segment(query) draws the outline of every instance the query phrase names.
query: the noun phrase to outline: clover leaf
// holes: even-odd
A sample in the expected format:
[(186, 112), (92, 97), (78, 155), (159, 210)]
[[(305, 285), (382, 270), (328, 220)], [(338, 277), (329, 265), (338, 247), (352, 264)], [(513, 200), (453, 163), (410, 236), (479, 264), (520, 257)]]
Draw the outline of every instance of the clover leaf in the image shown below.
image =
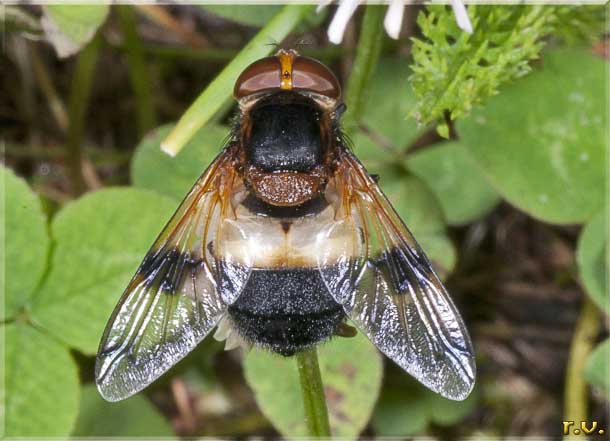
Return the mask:
[[(350, 439), (356, 438), (368, 422), (379, 392), (381, 384), (382, 365), (380, 355), (368, 340), (359, 333), (355, 338), (335, 338), (328, 343), (318, 347), (319, 361), (328, 409), (332, 435)], [(295, 359), (282, 357), (262, 350), (255, 349), (245, 358), (244, 367), (247, 382), (254, 391), (256, 400), (261, 410), (283, 436), (307, 436), (307, 429), (304, 420), (304, 413), (297, 367)]]
[(2, 256), (4, 272), (0, 273), (0, 277), (6, 277), (0, 283), (5, 288), (5, 311), (0, 316), (2, 320), (15, 316), (20, 308), (27, 304), (35, 288), (40, 281), (46, 267), (46, 260), (50, 243), (47, 230), (46, 219), (39, 199), (29, 188), (26, 182), (14, 174), (10, 169), (0, 166), (0, 179), (4, 185), (3, 191), (5, 200), (5, 205), (2, 215), (2, 223), (4, 227), (0, 232), (3, 238), (4, 250)]
[(47, 257), (50, 242), (47, 230), (46, 219), (37, 196), (32, 192), (24, 181), (7, 168), (0, 166), (0, 178), (3, 184), (2, 191), (5, 202), (2, 218), (4, 227), (1, 232), (5, 247), (2, 259), (6, 279), (1, 281), (5, 289), (6, 309), (2, 315), (3, 322), (0, 326), (4, 344), (0, 344), (0, 356), (4, 361), (4, 381), (0, 383), (0, 395), (5, 403), (4, 426), (6, 436), (63, 436), (69, 433), (76, 417), (78, 401), (78, 375), (76, 365), (68, 350), (49, 335), (33, 327), (30, 321), (29, 310), (33, 294), (47, 268)]
[(5, 436), (11, 437), (56, 436), (66, 436), (70, 431), (77, 416), (79, 393), (79, 384), (77, 367), (68, 349), (49, 336), (43, 333), (26, 323), (19, 322), (2, 326), (0, 332), (4, 333), (6, 347), (4, 380), (0, 394), (7, 405), (5, 409)]
[(110, 188), (88, 194), (64, 207), (54, 219), (51, 227), (53, 239), (56, 243), (51, 264), (51, 269), (45, 283), (34, 298), (31, 312), (33, 321), (62, 341), (86, 354), (95, 354), (105, 325), (114, 307), (145, 254), (177, 206), (174, 200), (146, 190), (127, 188)]
[(43, 15), (41, 22), (47, 38), (55, 48), (57, 55), (61, 58), (67, 57), (75, 54), (87, 44), (93, 37), (99, 27), (104, 23), (109, 12), (109, 5), (105, 4), (93, 5), (95, 4), (81, 5), (62, 5), (56, 4), (43, 6)]
[(408, 158), (407, 165), (410, 171), (423, 180), (434, 193), (442, 208), (445, 218), (450, 225), (462, 225), (472, 222), (488, 213), (499, 203), (500, 199), (497, 193), (491, 186), (466, 148), (460, 142), (446, 142), (415, 153)]
[(160, 143), (173, 129), (173, 125), (160, 126), (148, 134), (137, 147), (131, 166), (133, 185), (137, 187), (149, 189), (174, 198), (178, 200), (182, 200), (198, 178), (220, 152), (230, 131), (228, 127), (212, 124), (208, 124), (199, 130), (183, 148), (179, 154), (173, 158), (160, 150)]
[(412, 378), (392, 368), (388, 371), (382, 391), (381, 397), (373, 415), (372, 423), (376, 436), (404, 436), (420, 434), (424, 432), (430, 423), (434, 423), (443, 426), (450, 426), (459, 422), (475, 409), (478, 397), (476, 388), (466, 400), (459, 402), (449, 400), (427, 389)]
[(139, 436), (172, 438), (173, 434), (172, 428), (163, 415), (142, 395), (137, 395), (118, 403), (110, 403), (103, 400), (94, 385), (88, 385), (82, 388), (80, 411), (72, 435), (78, 437), (134, 437)]
[[(377, 144), (387, 144), (395, 148), (397, 152), (411, 144), (422, 132), (422, 128), (412, 119), (405, 117), (416, 104), (416, 97), (410, 84), (406, 82), (409, 74), (409, 64), (407, 59), (403, 57), (387, 57), (381, 59), (376, 69), (367, 91), (366, 106), (364, 107), (361, 124), (368, 133), (369, 137), (376, 140)], [(360, 146), (355, 143), (355, 151), (358, 155)]]
[(542, 69), (533, 73), (490, 100), (486, 106), (473, 111), (471, 117), (457, 125), (462, 141), (490, 182), (502, 197), (531, 215), (548, 222), (564, 224), (587, 222), (604, 204), (608, 165), (606, 148), (608, 144), (606, 127), (607, 111), (605, 100), (608, 83), (604, 80), (607, 67), (604, 61), (584, 52), (570, 49), (548, 51), (544, 58)]

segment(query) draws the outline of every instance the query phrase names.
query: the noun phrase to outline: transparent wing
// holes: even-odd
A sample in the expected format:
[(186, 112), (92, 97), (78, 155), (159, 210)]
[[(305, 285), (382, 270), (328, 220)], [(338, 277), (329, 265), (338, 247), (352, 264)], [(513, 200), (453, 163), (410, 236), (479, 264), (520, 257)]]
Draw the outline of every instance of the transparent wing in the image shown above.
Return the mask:
[(473, 350), (467, 331), (458, 312), (427, 258), (380, 189), (355, 157), (348, 151), (327, 191), (327, 198), (335, 204), (335, 220), (325, 226), (316, 238), (320, 252), (318, 265), (323, 278), (332, 296), (343, 305), (347, 314), (357, 327), (385, 354), (410, 374), (432, 390), (450, 399), (461, 400), (467, 397), (473, 388), (475, 377), (475, 366)]
[(98, 388), (103, 397), (110, 401), (117, 401), (128, 397), (144, 388), (192, 350), (214, 327), (222, 317), (229, 303), (236, 298), (248, 275), (248, 268), (242, 265), (228, 277), (224, 271), (224, 263), (214, 256), (215, 242), (231, 213), (230, 199), (237, 181), (230, 163), (231, 155), (226, 149), (200, 177), (149, 251), (123, 294), (108, 323), (101, 341), (96, 361), (95, 377)]

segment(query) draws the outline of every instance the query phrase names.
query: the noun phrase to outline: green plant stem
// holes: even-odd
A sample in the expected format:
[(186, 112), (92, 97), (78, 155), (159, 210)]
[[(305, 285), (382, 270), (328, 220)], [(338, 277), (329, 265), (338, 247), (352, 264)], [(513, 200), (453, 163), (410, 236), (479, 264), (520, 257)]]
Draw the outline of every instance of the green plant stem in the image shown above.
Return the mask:
[(318, 362), (316, 347), (297, 353), (296, 358), (300, 380), (306, 420), (307, 427), (310, 435), (318, 437), (330, 437), (330, 426), (321, 375)]
[(132, 6), (124, 5), (119, 5), (117, 8), (118, 16), (121, 23), (121, 27), (124, 37), (127, 60), (130, 79), (136, 99), (138, 126), (140, 136), (144, 136), (147, 132), (155, 127), (155, 109), (148, 70), (144, 57), (144, 52), (141, 41), (137, 33), (136, 26), (135, 14)]
[(269, 41), (281, 41), (302, 19), (305, 15), (313, 11), (314, 6), (310, 5), (289, 4), (283, 7), (269, 22), (237, 55), (208, 86), (199, 96), (179, 120), (175, 128), (161, 144), (162, 150), (171, 155), (176, 155), (195, 133), (199, 129), (208, 121), (231, 95), (235, 81), (240, 73), (252, 62), (270, 53), (274, 49), (269, 45)]
[(86, 186), (82, 170), (82, 151), (81, 147), (83, 140), (86, 111), (87, 110), (95, 68), (101, 43), (101, 38), (98, 33), (79, 55), (76, 65), (71, 88), (68, 107), (69, 123), (66, 146), (67, 157), (66, 159), (72, 183), (73, 191), (74, 195), (80, 195), (85, 191)]
[(564, 411), (564, 420), (579, 422), (588, 420), (588, 410), (587, 387), (585, 382), (583, 373), (588, 356), (593, 348), (594, 342), (599, 330), (600, 320), (600, 314), (598, 309), (588, 297), (584, 301), (575, 329), (572, 340), (569, 358), (566, 371), (566, 377)]
[(383, 38), (383, 28), (382, 30), (383, 16), (385, 7), (380, 5), (367, 5), (364, 13), (356, 55), (347, 86), (345, 96), (345, 101), (348, 109), (343, 123), (345, 128), (348, 132), (355, 127), (361, 118), (366, 100), (366, 91), (379, 60)]
[(69, 124), (69, 119), (67, 111), (64, 104), (51, 79), (48, 71), (44, 62), (41, 58), (38, 52), (37, 45), (33, 43), (30, 43), (30, 51), (33, 71), (38, 82), (39, 87), (46, 99), (50, 110), (58, 126), (64, 133), (67, 132)]

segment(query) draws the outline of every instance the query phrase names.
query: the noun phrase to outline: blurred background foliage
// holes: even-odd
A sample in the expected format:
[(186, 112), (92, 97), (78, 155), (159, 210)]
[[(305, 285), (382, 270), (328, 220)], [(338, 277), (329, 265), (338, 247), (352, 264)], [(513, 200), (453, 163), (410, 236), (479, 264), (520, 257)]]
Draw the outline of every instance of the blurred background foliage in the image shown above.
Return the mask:
[[(563, 420), (594, 420), (608, 429), (608, 249), (608, 32), (607, 8), (598, 6), (469, 6), (469, 14), (475, 30), (472, 35), (459, 31), (450, 7), (408, 6), (399, 41), (388, 40), (380, 30), (385, 6), (362, 7), (348, 26), (343, 45), (329, 45), (325, 33), (332, 15), (309, 6), (163, 6), (3, 6), (0, 108), (4, 158), (2, 169), (4, 306), (1, 312), (5, 436), (189, 436), (304, 435), (303, 412), (294, 361), (254, 350), (247, 354), (226, 350), (211, 337), (147, 391), (118, 404), (104, 403), (92, 384), (94, 356), (106, 320), (145, 252), (188, 189), (223, 145), (235, 108), (230, 96), (236, 75), (252, 61), (273, 51), (275, 42), (317, 58), (331, 66), (342, 82), (348, 107), (345, 124), (354, 149), (380, 183), (439, 270), (468, 324), (477, 353), (479, 377), (474, 393), (463, 403), (450, 402), (428, 391), (382, 357), (364, 337), (338, 338), (320, 348), (320, 361), (333, 434), (349, 437), (366, 436), (432, 435), (437, 437), (560, 436)], [(159, 149), (161, 145), (179, 154), (173, 159)]]

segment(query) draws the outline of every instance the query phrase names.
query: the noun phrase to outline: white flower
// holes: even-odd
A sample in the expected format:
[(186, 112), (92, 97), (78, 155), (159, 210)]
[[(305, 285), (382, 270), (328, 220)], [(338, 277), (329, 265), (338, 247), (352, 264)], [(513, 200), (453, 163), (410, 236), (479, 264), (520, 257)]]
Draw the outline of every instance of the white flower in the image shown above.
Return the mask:
[(451, 0), (451, 4), (458, 26), (464, 31), (470, 34), (474, 33), (473, 32), (473, 28), (466, 10), (464, 3), (460, 0)]
[[(339, 6), (332, 20), (328, 30), (328, 37), (331, 42), (335, 44), (341, 43), (347, 24), (362, 0), (340, 0)], [(387, 33), (391, 38), (396, 39), (398, 38), (402, 23), (404, 11), (404, 4), (405, 0), (389, 0), (390, 2), (384, 21), (384, 26)], [(472, 33), (473, 29), (464, 4), (461, 0), (451, 0), (451, 4), (458, 26), (464, 31), (468, 33)], [(319, 11), (331, 3), (333, 0), (320, 0), (317, 9)]]

